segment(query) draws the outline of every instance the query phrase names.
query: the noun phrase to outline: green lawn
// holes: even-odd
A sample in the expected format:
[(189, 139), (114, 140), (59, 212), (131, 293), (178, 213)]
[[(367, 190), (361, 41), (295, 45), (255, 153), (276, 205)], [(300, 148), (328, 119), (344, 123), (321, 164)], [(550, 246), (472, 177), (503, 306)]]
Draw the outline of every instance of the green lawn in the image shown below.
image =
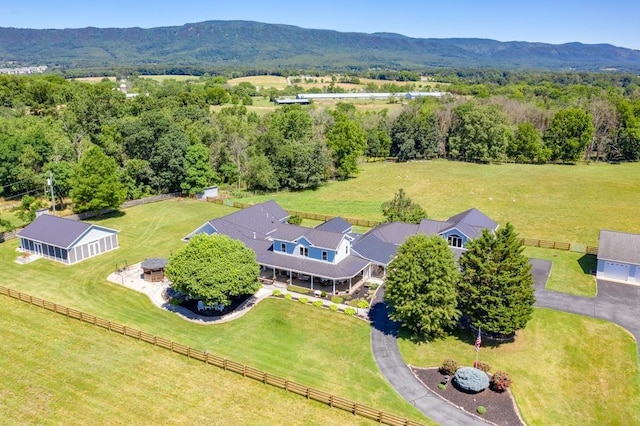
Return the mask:
[(366, 420), (286, 392), (155, 347), (6, 297), (0, 295), (0, 327), (2, 331), (2, 356), (0, 360), (0, 416), (2, 424), (222, 424), (331, 424), (372, 424)]
[[(627, 331), (611, 323), (546, 309), (536, 309), (533, 318), (514, 343), (492, 347), (484, 340), (479, 359), (490, 364), (492, 370), (505, 370), (513, 377), (512, 391), (525, 422), (530, 425), (623, 425), (640, 424), (640, 375), (635, 341)], [(472, 333), (468, 331), (443, 340), (425, 344), (415, 344), (406, 339), (400, 339), (399, 344), (405, 361), (413, 365), (428, 367), (439, 366), (445, 358), (451, 357), (461, 365), (471, 365), (475, 358)]]
[(591, 271), (596, 269), (597, 257), (574, 252), (531, 247), (527, 247), (523, 253), (529, 257), (552, 261), (552, 268), (546, 288), (552, 290), (587, 297), (595, 297), (597, 293), (597, 286), (595, 276), (590, 274)]
[(130, 265), (149, 257), (165, 257), (184, 244), (180, 239), (207, 220), (235, 210), (212, 203), (185, 200), (169, 200), (124, 210), (122, 214), (97, 221), (102, 225), (120, 230), (120, 249), (72, 266), (67, 266), (43, 259), (24, 265), (15, 264), (17, 239), (0, 245), (0, 284), (24, 292), (129, 326), (223, 356), (320, 389), (381, 409), (420, 420), (425, 420), (388, 385), (379, 372), (370, 351), (370, 329), (368, 324), (353, 318), (282, 300), (266, 300), (241, 319), (225, 324), (204, 326), (184, 321), (174, 314), (159, 309), (152, 305), (146, 296), (105, 281), (109, 274), (126, 263)]
[(514, 164), (486, 165), (439, 160), (435, 161), (400, 163), (362, 163), (358, 177), (346, 181), (332, 182), (314, 191), (287, 192), (240, 199), (252, 203), (275, 198), (283, 207), (295, 210), (376, 220), (382, 219), (380, 205), (391, 198), (402, 187), (412, 199), (423, 206), (431, 218), (442, 220), (474, 206), (501, 224), (511, 222), (522, 237), (597, 245), (599, 230), (603, 228), (631, 232), (640, 232), (640, 223), (637, 219), (637, 207), (640, 203), (640, 163), (629, 163), (616, 165), (604, 164), (576, 165), (522, 165)]

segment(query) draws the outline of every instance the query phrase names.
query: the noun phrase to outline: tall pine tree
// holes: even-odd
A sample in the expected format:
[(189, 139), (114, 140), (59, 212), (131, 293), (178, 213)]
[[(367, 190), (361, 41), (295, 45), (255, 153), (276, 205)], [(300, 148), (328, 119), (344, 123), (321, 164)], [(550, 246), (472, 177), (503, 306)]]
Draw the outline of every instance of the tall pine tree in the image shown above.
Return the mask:
[(435, 338), (444, 334), (445, 329), (454, 324), (458, 317), (456, 288), (459, 278), (459, 274), (454, 257), (445, 240), (438, 236), (415, 235), (410, 237), (399, 247), (397, 257), (390, 263), (386, 280), (385, 300), (390, 307), (390, 318), (401, 323), (404, 327), (415, 333), (417, 337)]
[(505, 335), (510, 335), (525, 327), (533, 312), (534, 294), (533, 279), (527, 257), (523, 255), (523, 246), (510, 223), (493, 234), (485, 230), (481, 236), (467, 244), (468, 251), (464, 253), (460, 260), (462, 276), (458, 289), (459, 297), (459, 307), (463, 315), (467, 317), (472, 325), (490, 333)]

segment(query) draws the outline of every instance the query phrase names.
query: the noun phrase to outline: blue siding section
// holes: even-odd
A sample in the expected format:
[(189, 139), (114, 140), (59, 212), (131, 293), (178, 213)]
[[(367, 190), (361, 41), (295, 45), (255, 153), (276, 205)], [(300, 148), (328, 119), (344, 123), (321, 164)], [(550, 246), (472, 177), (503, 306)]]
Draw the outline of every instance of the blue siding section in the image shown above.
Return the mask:
[[(314, 247), (313, 248), (305, 238), (300, 238), (299, 244), (287, 241), (274, 239), (273, 244), (273, 251), (279, 253), (285, 253), (291, 255), (300, 256), (299, 250), (299, 246), (308, 247), (308, 257), (313, 259), (322, 261), (323, 257), (322, 254), (324, 250), (327, 254), (327, 262), (334, 262), (336, 254), (335, 251)], [(285, 244), (285, 252), (282, 251), (282, 244)]]

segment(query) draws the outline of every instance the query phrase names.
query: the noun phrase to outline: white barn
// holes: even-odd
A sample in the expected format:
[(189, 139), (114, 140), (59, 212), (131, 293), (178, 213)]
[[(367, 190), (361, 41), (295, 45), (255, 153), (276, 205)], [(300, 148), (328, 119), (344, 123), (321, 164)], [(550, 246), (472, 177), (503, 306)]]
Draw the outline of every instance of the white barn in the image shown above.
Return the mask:
[(606, 230), (601, 230), (599, 238), (597, 269), (596, 275), (598, 279), (620, 281), (630, 283), (636, 283), (640, 284), (640, 234), (636, 234)]
[(45, 214), (38, 217), (30, 224), (18, 233), (20, 240), (20, 247), (24, 252), (54, 260), (66, 264), (73, 264), (78, 262), (118, 248), (118, 231), (97, 225)]

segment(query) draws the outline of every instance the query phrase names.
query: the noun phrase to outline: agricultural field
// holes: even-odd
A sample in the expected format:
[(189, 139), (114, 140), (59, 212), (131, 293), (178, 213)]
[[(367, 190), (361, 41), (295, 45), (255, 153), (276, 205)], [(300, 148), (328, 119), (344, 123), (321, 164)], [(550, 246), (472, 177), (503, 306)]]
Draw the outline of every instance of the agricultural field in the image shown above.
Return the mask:
[(18, 240), (11, 240), (0, 245), (0, 285), (8, 287), (193, 347), (246, 364), (318, 389), (333, 393), (376, 408), (421, 421), (426, 420), (390, 387), (379, 372), (370, 351), (370, 329), (368, 323), (343, 315), (283, 300), (265, 300), (240, 319), (229, 323), (205, 326), (184, 321), (176, 315), (156, 308), (146, 296), (106, 281), (106, 277), (115, 270), (151, 257), (167, 257), (184, 244), (180, 239), (207, 220), (229, 213), (234, 209), (215, 204), (190, 200), (171, 200), (139, 206), (99, 219), (96, 223), (119, 230), (120, 248), (70, 267), (43, 259), (24, 265), (16, 264)]
[[(527, 424), (536, 425), (566, 424), (585, 425), (605, 425), (640, 424), (640, 378), (635, 340), (627, 331), (616, 325), (608, 322), (546, 309), (536, 308), (532, 319), (524, 330), (519, 331), (516, 342), (494, 346), (485, 340), (479, 352), (480, 360), (489, 364), (492, 371), (501, 370), (508, 372), (513, 382), (511, 389), (521, 414)], [(417, 344), (406, 338), (399, 339), (400, 349), (406, 363), (417, 366), (440, 366), (445, 358), (453, 358), (460, 365), (471, 365), (475, 359), (474, 343), (475, 335), (466, 330), (445, 339), (425, 344)]]
[(640, 224), (637, 214), (640, 203), (640, 165), (634, 162), (615, 165), (600, 163), (571, 165), (476, 164), (441, 160), (406, 163), (378, 162), (361, 164), (358, 176), (350, 180), (330, 182), (314, 191), (286, 192), (241, 198), (242, 202), (256, 203), (269, 199), (275, 199), (286, 209), (373, 220), (382, 220), (380, 204), (392, 198), (400, 187), (426, 210), (430, 218), (442, 220), (474, 206), (502, 225), (511, 222), (521, 237), (591, 245), (597, 245), (600, 228), (640, 233)]
[(109, 424), (219, 424), (222, 418), (224, 424), (258, 425), (271, 424), (324, 424), (328, 425), (357, 424), (373, 424), (361, 418), (300, 397), (164, 350), (6, 297), (0, 295), (0, 327), (2, 331), (3, 355), (0, 359), (0, 414), (3, 424), (53, 424), (76, 423)]

